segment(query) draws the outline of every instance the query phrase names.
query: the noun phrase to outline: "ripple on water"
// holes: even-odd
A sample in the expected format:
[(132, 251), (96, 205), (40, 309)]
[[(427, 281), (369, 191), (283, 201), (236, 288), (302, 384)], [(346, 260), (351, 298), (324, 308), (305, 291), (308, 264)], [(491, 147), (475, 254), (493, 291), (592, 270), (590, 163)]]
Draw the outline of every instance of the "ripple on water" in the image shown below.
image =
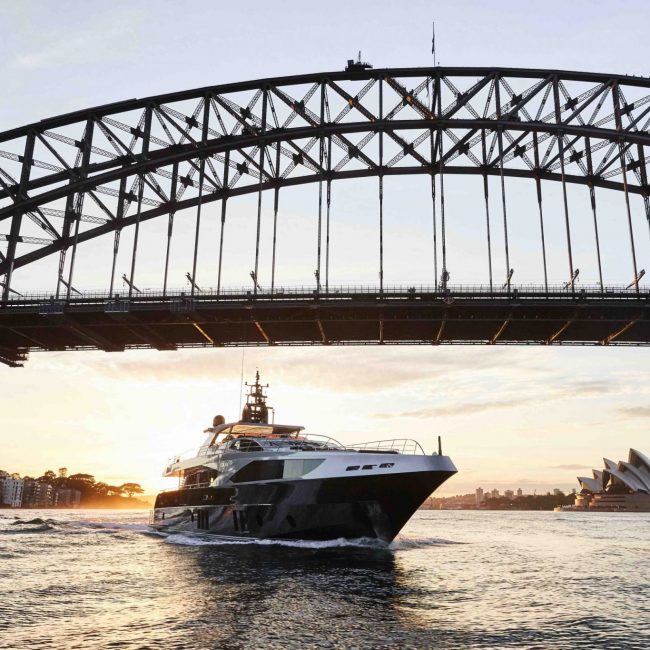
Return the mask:
[(618, 518), (616, 514), (590, 519), (545, 513), (419, 512), (392, 544), (386, 545), (373, 540), (285, 541), (237, 542), (179, 534), (165, 535), (147, 528), (147, 513), (57, 511), (55, 516), (45, 511), (26, 516), (0, 514), (0, 648), (260, 648), (268, 647), (443, 648), (650, 648), (649, 608), (643, 596), (650, 586), (648, 516)]

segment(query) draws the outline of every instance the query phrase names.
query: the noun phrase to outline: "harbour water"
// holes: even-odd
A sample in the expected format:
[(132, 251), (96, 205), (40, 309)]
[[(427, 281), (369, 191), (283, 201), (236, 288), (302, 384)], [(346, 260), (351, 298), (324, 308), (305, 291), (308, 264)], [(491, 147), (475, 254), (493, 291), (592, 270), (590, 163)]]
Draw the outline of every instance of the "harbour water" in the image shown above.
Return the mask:
[(127, 648), (341, 648), (650, 648), (650, 514), (438, 511), (419, 511), (391, 547), (361, 542), (224, 544), (176, 535), (165, 537), (148, 533), (146, 512), (82, 511), (0, 511), (0, 648)]

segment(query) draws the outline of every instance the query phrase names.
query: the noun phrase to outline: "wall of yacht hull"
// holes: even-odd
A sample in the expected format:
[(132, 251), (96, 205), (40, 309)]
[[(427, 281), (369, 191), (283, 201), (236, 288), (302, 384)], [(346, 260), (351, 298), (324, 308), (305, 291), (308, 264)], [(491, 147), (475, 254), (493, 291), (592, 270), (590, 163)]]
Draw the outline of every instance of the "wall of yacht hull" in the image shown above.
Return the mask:
[(200, 490), (180, 490), (159, 495), (151, 520), (153, 526), (169, 532), (197, 533), (261, 539), (300, 539), (321, 540), (365, 537), (390, 542), (429, 495), (455, 472), (445, 471), (424, 471), (356, 477), (339, 477), (313, 480), (277, 481), (240, 485), (235, 488), (207, 488)]

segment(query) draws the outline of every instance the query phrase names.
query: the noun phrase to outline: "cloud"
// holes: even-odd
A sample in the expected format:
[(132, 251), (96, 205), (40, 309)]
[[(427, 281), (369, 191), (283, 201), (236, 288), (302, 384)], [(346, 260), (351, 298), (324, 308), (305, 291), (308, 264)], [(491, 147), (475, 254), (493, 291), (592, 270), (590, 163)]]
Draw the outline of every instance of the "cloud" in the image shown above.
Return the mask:
[(566, 396), (577, 396), (584, 397), (608, 394), (613, 392), (618, 389), (618, 383), (611, 380), (580, 380), (565, 385), (559, 389)]
[(553, 465), (548, 467), (555, 469), (572, 470), (591, 469), (591, 466), (586, 465), (582, 464), (562, 464), (558, 465)]
[[(427, 391), (435, 390), (436, 394), (449, 393), (449, 386), (460, 386), (461, 379), (470, 383), (465, 388), (470, 391), (492, 371), (529, 374), (538, 370), (526, 355), (504, 350), (495, 355), (493, 350), (442, 350), (430, 347), (418, 348), (321, 347), (294, 349), (276, 347), (272, 348), (247, 348), (245, 354), (245, 375), (249, 377), (257, 366), (265, 380), (303, 387), (342, 393), (370, 393), (421, 384)], [(172, 354), (147, 351), (122, 353), (107, 358), (105, 354), (86, 358), (81, 363), (96, 374), (113, 378), (128, 378), (135, 381), (234, 382), (238, 385), (243, 352), (233, 349), (182, 351)]]
[(515, 408), (534, 401), (533, 397), (527, 397), (523, 398), (518, 398), (478, 402), (469, 402), (459, 403), (437, 407), (424, 408), (392, 414), (388, 413), (379, 414), (376, 417), (380, 419), (392, 417), (401, 418), (411, 418), (424, 419), (436, 417), (455, 416), (459, 416), (479, 413), (490, 410)]
[(617, 409), (618, 412), (628, 416), (645, 418), (650, 417), (650, 406), (631, 406), (627, 407), (621, 407)]

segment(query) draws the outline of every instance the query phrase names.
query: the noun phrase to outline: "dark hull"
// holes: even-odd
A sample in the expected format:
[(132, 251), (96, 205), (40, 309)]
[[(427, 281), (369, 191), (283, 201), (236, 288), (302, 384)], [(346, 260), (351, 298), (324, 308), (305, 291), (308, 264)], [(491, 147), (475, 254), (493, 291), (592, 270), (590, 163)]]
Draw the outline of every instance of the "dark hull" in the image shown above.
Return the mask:
[(357, 477), (330, 478), (314, 480), (278, 481), (240, 485), (230, 488), (189, 489), (163, 493), (158, 496), (151, 520), (153, 527), (171, 532), (187, 532), (259, 539), (292, 539), (325, 540), (341, 538), (351, 539), (365, 537), (390, 542), (398, 533), (425, 499), (454, 472), (441, 471), (417, 472)]

